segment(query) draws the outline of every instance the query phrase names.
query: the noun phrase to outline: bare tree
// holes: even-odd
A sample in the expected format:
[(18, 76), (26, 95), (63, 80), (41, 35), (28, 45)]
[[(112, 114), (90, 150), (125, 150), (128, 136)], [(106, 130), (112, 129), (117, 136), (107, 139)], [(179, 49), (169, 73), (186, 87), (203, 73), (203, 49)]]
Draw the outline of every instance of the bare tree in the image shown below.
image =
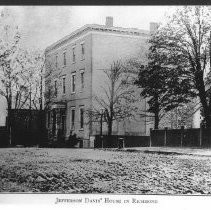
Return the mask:
[(88, 115), (92, 122), (98, 121), (102, 114), (103, 109), (103, 120), (107, 123), (108, 131), (108, 135), (112, 135), (112, 127), (114, 121), (120, 121), (134, 117), (137, 110), (137, 107), (135, 103), (137, 101), (133, 83), (133, 77), (131, 73), (127, 71), (127, 68), (125, 68), (120, 61), (114, 62), (113, 63), (110, 68), (111, 69), (103, 70), (106, 78), (105, 85), (100, 86), (102, 95), (94, 95), (94, 101), (98, 104), (88, 111)]
[(16, 84), (16, 90), (14, 100), (14, 108), (16, 109), (20, 109), (24, 108), (28, 109), (42, 109), (42, 91), (43, 81), (42, 83), (44, 64), (44, 58), (42, 54), (42, 52), (33, 50), (33, 51), (28, 50), (24, 50), (22, 49), (18, 55), (16, 59), (19, 66), (20, 71), (22, 72), (20, 76), (19, 75), (19, 80)]
[[(45, 72), (43, 72), (45, 82), (45, 86), (44, 97), (45, 98), (44, 109), (49, 109), (50, 105), (55, 101), (57, 100), (56, 98), (58, 93), (59, 87), (61, 86), (61, 82), (60, 84), (59, 79), (61, 75), (61, 69), (57, 69), (54, 64), (52, 60), (51, 62), (50, 60), (45, 58), (45, 62), (44, 60), (45, 66)], [(55, 85), (54, 81), (57, 80), (57, 87), (55, 87)]]
[(10, 13), (9, 10), (4, 10), (1, 12), (0, 19), (0, 82), (1, 80), (0, 89), (0, 95), (1, 95), (6, 98), (7, 104), (7, 113), (8, 111), (7, 125), (9, 130), (9, 134), (10, 138), (9, 139), (11, 145), (11, 134), (10, 130), (11, 124), (11, 112), (13, 100), (13, 96), (14, 92), (17, 87), (17, 83), (19, 79), (19, 77), (21, 73), (17, 67), (16, 57), (19, 50), (19, 48), (20, 34), (17, 26), (13, 24), (13, 18)]
[(42, 103), (41, 96), (42, 98), (42, 88), (43, 86), (42, 81), (44, 66), (44, 58), (41, 52), (33, 50), (33, 51), (22, 49), (20, 45), (21, 36), (18, 28), (15, 23), (15, 19), (9, 9), (5, 9), (1, 12), (0, 19), (0, 95), (6, 98), (7, 104), (7, 125), (9, 130), (10, 142), (11, 145), (11, 110), (14, 109), (24, 109), (22, 108), (38, 109), (40, 104)]

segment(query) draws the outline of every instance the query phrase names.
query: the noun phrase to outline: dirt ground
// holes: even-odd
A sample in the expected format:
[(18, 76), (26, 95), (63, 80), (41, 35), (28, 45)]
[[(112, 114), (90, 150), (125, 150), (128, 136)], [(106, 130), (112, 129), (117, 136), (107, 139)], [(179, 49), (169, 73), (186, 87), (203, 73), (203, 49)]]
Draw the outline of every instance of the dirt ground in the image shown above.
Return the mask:
[(42, 192), (65, 193), (107, 193), (160, 194), (211, 194), (211, 157), (207, 157), (190, 155), (180, 155), (170, 154), (121, 151), (117, 151), (86, 149), (54, 149), (32, 148), (9, 148), (5, 149), (0, 149), (0, 192)]

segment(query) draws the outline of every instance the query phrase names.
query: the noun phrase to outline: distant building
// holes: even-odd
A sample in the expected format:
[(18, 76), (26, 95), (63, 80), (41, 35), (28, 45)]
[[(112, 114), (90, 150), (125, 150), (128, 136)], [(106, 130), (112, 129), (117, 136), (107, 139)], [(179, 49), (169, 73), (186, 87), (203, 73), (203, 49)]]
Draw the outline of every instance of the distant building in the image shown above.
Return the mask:
[[(192, 117), (192, 127), (195, 128), (199, 128), (201, 124), (203, 121), (203, 115), (202, 117), (201, 112), (202, 106), (199, 98), (198, 97), (195, 101), (195, 105), (196, 103), (195, 107)], [(211, 91), (211, 90), (210, 86), (206, 85), (205, 87), (206, 91)]]
[[(193, 128), (199, 128), (201, 124), (203, 121), (203, 116), (201, 115), (202, 105), (199, 97), (198, 97), (194, 100), (195, 102), (195, 107), (192, 118), (192, 124)], [(209, 76), (211, 70), (211, 66), (209, 61), (208, 64), (205, 70), (204, 74), (204, 78), (208, 76)], [(211, 88), (211, 84), (209, 84), (205, 82), (205, 91), (210, 94)], [(211, 7), (208, 8), (211, 9)]]
[(192, 116), (192, 127), (195, 128), (199, 128), (201, 124), (202, 120), (201, 112), (200, 108), (201, 110), (201, 105), (199, 101), (199, 99), (196, 104), (194, 112)]
[[(47, 72), (50, 71), (49, 68), (53, 69), (52, 75), (50, 77), (50, 85), (46, 83), (46, 92), (51, 90), (48, 88), (53, 88), (56, 93), (50, 105), (50, 111), (48, 112), (47, 127), (55, 136), (60, 128), (67, 139), (70, 133), (76, 133), (76, 135), (89, 140), (90, 135), (100, 134), (100, 125), (92, 122), (87, 123), (85, 116), (85, 111), (91, 107), (93, 102), (93, 96), (101, 94), (99, 87), (102, 85), (105, 76), (103, 70), (104, 69), (108, 69), (113, 62), (119, 60), (125, 61), (128, 59), (139, 56), (144, 54), (148, 48), (146, 43), (149, 38), (150, 31), (128, 28), (113, 27), (113, 17), (106, 17), (106, 25), (100, 25), (94, 24), (86, 25), (48, 47), (45, 51)], [(139, 122), (126, 122), (126, 124), (114, 123), (113, 130), (113, 134), (125, 133), (139, 135), (145, 135), (150, 131), (146, 123), (146, 119), (142, 118)], [(144, 109), (146, 109), (146, 104), (144, 99), (140, 105)], [(107, 133), (107, 128), (104, 122), (103, 127), (103, 133)], [(155, 27), (155, 23), (151, 24), (151, 28)]]

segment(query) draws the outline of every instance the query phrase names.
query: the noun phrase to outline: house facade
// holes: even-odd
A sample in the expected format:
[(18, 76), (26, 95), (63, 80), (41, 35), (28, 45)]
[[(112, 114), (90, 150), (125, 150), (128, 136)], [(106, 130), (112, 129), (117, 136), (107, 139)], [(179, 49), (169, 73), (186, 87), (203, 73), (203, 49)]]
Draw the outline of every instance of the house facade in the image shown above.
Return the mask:
[[(47, 127), (53, 136), (57, 136), (59, 128), (65, 138), (74, 133), (81, 138), (88, 139), (92, 135), (100, 134), (100, 122), (91, 122), (86, 116), (86, 111), (93, 107), (93, 96), (102, 94), (100, 87), (104, 84), (105, 77), (104, 70), (109, 68), (113, 62), (119, 60), (124, 62), (129, 59), (137, 57), (144, 59), (145, 54), (147, 50), (147, 41), (151, 32), (143, 30), (126, 28), (113, 27), (113, 17), (106, 17), (106, 25), (95, 25), (97, 24), (86, 25), (48, 47), (45, 51), (46, 61), (46, 75), (45, 88), (47, 93), (53, 92), (49, 105), (49, 110), (47, 116)], [(145, 118), (142, 118), (138, 121), (122, 122), (115, 122), (113, 126), (113, 134), (121, 134), (125, 133), (137, 135), (146, 135), (149, 131)], [(142, 100), (138, 106), (142, 108), (142, 110), (146, 109), (146, 101)], [(103, 121), (103, 133), (106, 134), (107, 130), (106, 124)], [(150, 28), (153, 28), (153, 22), (152, 24)]]

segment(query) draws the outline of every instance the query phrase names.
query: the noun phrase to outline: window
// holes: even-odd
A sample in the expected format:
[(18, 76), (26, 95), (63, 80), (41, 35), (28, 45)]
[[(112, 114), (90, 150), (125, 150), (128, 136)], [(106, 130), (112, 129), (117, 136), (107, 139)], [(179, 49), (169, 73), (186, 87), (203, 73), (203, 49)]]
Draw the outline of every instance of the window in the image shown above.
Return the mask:
[(84, 88), (84, 70), (81, 70), (80, 74), (81, 84), (81, 92)]
[(63, 65), (66, 66), (66, 52), (64, 52), (63, 55)]
[(72, 108), (71, 111), (71, 130), (74, 130), (75, 122), (75, 108)]
[(81, 46), (81, 59), (83, 60), (85, 57), (85, 50), (84, 43), (82, 43)]
[(62, 89), (64, 95), (66, 91), (66, 80), (64, 76), (62, 79)]
[(80, 129), (83, 129), (84, 127), (84, 107), (82, 107), (84, 106), (80, 107)]
[(72, 58), (74, 64), (76, 60), (75, 50), (75, 47), (73, 48), (72, 49)]
[(75, 85), (76, 81), (76, 75), (74, 72), (71, 77), (72, 79), (71, 83), (72, 87), (71, 85), (72, 89), (71, 87), (72, 93), (75, 93), (76, 83)]
[(56, 63), (55, 64), (57, 69), (58, 65), (58, 56), (57, 54), (55, 60)]
[(57, 86), (57, 80), (55, 80), (54, 83), (54, 91), (56, 98), (57, 96), (58, 91)]

